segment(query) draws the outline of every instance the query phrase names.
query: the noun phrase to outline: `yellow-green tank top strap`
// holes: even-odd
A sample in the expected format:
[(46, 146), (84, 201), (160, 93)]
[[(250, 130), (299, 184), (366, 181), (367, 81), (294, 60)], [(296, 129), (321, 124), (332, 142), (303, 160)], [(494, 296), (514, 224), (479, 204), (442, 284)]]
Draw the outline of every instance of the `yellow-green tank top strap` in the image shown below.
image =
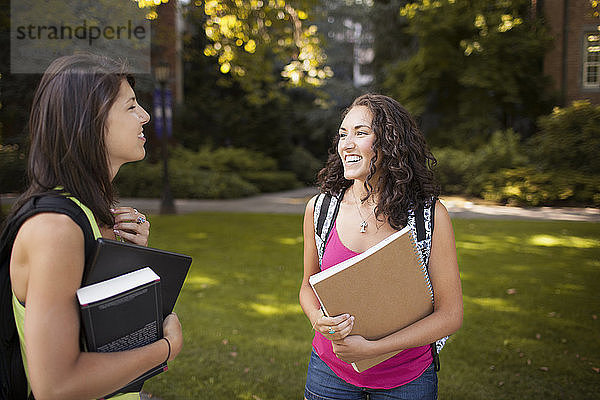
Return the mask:
[(126, 400), (140, 400), (141, 398), (140, 393), (125, 393), (127, 394), (122, 394), (111, 397), (111, 399)]
[(91, 210), (77, 199), (76, 198), (71, 196), (67, 196), (67, 199), (68, 198), (76, 204), (83, 210), (87, 217), (90, 223), (94, 236), (95, 239), (102, 237), (101, 233)]

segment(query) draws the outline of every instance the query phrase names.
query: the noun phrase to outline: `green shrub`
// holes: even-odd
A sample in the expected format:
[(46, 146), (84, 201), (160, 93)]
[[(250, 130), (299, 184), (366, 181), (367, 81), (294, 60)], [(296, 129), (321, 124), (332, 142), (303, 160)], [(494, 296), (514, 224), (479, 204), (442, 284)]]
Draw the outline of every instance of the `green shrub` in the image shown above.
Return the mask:
[(438, 163), (435, 171), (435, 175), (439, 183), (444, 194), (466, 194), (468, 184), (472, 169), (472, 155), (468, 151), (447, 147), (445, 148), (433, 149), (433, 153), (436, 158)]
[(259, 171), (275, 171), (277, 168), (277, 162), (272, 158), (268, 157), (261, 153), (251, 150), (239, 148), (219, 148), (212, 151), (205, 149), (201, 150), (199, 154), (204, 156), (212, 161), (209, 169), (217, 171), (234, 172)]
[(289, 156), (285, 160), (286, 164), (285, 167), (294, 173), (299, 180), (305, 184), (310, 185), (314, 185), (316, 181), (316, 176), (320, 169), (324, 167), (324, 163), (312, 155), (309, 151), (302, 147), (296, 145), (292, 150)]
[(26, 182), (26, 172), (27, 160), (24, 152), (20, 150), (18, 145), (0, 145), (0, 192), (8, 193), (9, 192), (20, 192), (25, 188)]
[(519, 136), (512, 130), (494, 132), (489, 142), (474, 151), (469, 151), (452, 148), (433, 149), (434, 156), (439, 161), (435, 173), (444, 194), (463, 194), (480, 196), (486, 184), (492, 176), (502, 169), (512, 168), (522, 166), (527, 163), (527, 158), (519, 141)]
[(532, 137), (530, 143), (532, 155), (535, 163), (545, 171), (571, 170), (586, 174), (597, 174), (600, 169), (600, 118), (600, 106), (591, 104), (586, 101), (578, 101), (566, 108), (555, 108), (552, 114), (538, 119), (541, 131)]
[(162, 185), (162, 173), (161, 164), (153, 164), (146, 162), (137, 162), (123, 165), (120, 169), (113, 182), (117, 190), (118, 194), (122, 197), (129, 197), (152, 198), (160, 197)]
[(256, 186), (260, 192), (273, 192), (287, 190), (300, 187), (301, 183), (296, 178), (295, 174), (289, 171), (249, 171), (251, 172), (241, 173), (242, 178)]
[(540, 171), (532, 166), (503, 170), (496, 174), (491, 176), (482, 193), (483, 198), (508, 204), (533, 206), (550, 205), (577, 205), (600, 206), (600, 177), (567, 170), (546, 172)]
[[(292, 172), (276, 170), (276, 161), (258, 152), (236, 148), (227, 148), (212, 150), (204, 148), (197, 152), (179, 147), (170, 151), (169, 170), (170, 184), (174, 198), (232, 198), (252, 195), (262, 192), (280, 191), (298, 187), (300, 183)], [(139, 162), (123, 166), (114, 181), (121, 197), (160, 197), (162, 190), (162, 163)]]
[[(196, 168), (181, 168), (181, 164), (188, 161), (172, 160), (169, 165), (170, 184), (172, 193), (175, 198), (232, 198), (253, 195), (259, 192), (256, 186), (244, 180), (235, 174), (212, 171)], [(139, 197), (153, 198), (160, 197), (162, 192), (162, 163), (155, 164), (143, 162), (123, 165), (114, 182), (121, 197)]]
[(207, 198), (211, 199), (224, 198), (235, 198), (249, 196), (259, 193), (258, 188), (254, 185), (241, 178), (237, 174), (213, 171), (199, 170), (189, 170), (176, 169), (170, 172), (172, 190), (174, 198), (194, 198), (198, 199)]
[[(510, 130), (493, 134), (489, 142), (472, 152), (451, 148), (434, 149), (434, 154), (439, 162), (435, 173), (444, 194), (460, 194), (481, 197), (489, 200), (518, 205), (536, 206), (545, 205), (600, 205), (600, 161), (595, 156), (600, 153), (600, 107), (591, 106), (587, 103), (575, 103), (572, 107), (562, 110), (558, 109), (551, 115), (541, 119), (542, 132), (537, 135), (526, 145), (521, 145), (517, 134)], [(525, 156), (527, 149), (532, 156)]]
[(519, 136), (512, 130), (505, 131), (495, 131), (488, 142), (473, 153), (472, 158), (470, 173), (467, 177), (469, 180), (467, 185), (469, 194), (480, 196), (487, 182), (503, 169), (507, 169), (519, 167), (526, 165), (528, 160), (521, 145)]
[[(299, 187), (300, 183), (292, 171), (277, 171), (277, 162), (273, 159), (255, 151), (237, 148), (222, 148), (214, 150), (203, 148), (197, 153), (179, 146), (170, 150), (169, 165), (170, 184), (174, 198), (234, 198), (252, 195), (262, 192), (282, 191)], [(127, 197), (156, 198), (162, 195), (162, 162), (154, 163), (145, 161), (123, 165), (116, 177), (114, 183), (120, 196)], [(0, 192), (21, 192), (25, 186), (26, 157), (17, 146), (0, 146)]]
[(273, 159), (259, 152), (247, 149), (233, 147), (212, 149), (209, 147), (203, 147), (197, 152), (181, 147), (175, 147), (169, 151), (170, 159), (177, 167), (191, 167), (201, 169), (225, 172), (267, 171), (275, 171), (277, 168), (277, 162)]

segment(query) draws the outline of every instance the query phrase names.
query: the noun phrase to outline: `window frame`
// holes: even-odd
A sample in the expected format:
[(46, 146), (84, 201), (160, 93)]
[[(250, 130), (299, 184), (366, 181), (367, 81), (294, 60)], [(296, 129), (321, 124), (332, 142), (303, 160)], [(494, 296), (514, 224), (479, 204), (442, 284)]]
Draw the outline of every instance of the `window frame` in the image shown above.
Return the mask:
[[(582, 60), (582, 85), (583, 89), (600, 89), (600, 31), (596, 30), (597, 31), (588, 31), (584, 33), (584, 38)], [(589, 82), (589, 67), (596, 67), (595, 82)], [(589, 61), (590, 48), (595, 48), (596, 51), (592, 52), (597, 54), (597, 60), (593, 61)], [(589, 36), (596, 36), (598, 39), (594, 41), (589, 40)]]

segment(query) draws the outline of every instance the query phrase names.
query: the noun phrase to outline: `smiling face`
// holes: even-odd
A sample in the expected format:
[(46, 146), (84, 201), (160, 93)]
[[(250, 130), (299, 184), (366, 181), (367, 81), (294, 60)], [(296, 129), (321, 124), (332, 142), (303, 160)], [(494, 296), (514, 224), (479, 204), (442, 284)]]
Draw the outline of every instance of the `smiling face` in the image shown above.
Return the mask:
[(105, 132), (105, 139), (109, 165), (114, 178), (120, 166), (128, 162), (143, 160), (145, 154), (144, 144), (146, 140), (143, 133), (143, 125), (147, 123), (150, 119), (149, 115), (137, 102), (134, 91), (127, 81), (123, 80), (117, 97), (109, 111), (106, 123)]
[(341, 124), (339, 131), (338, 154), (342, 162), (344, 170), (344, 177), (349, 180), (354, 180), (365, 181), (369, 173), (369, 168), (371, 161), (376, 154), (373, 150), (372, 147), (376, 137), (372, 127), (373, 116), (369, 109), (364, 106), (354, 106), (347, 114)]

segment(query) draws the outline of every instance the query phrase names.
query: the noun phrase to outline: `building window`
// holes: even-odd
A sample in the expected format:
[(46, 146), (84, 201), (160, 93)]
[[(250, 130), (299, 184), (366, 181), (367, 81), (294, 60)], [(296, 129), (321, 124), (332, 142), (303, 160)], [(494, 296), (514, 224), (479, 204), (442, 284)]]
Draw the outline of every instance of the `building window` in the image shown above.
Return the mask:
[(592, 33), (586, 34), (585, 42), (583, 66), (583, 88), (600, 88), (600, 32), (597, 33)]

